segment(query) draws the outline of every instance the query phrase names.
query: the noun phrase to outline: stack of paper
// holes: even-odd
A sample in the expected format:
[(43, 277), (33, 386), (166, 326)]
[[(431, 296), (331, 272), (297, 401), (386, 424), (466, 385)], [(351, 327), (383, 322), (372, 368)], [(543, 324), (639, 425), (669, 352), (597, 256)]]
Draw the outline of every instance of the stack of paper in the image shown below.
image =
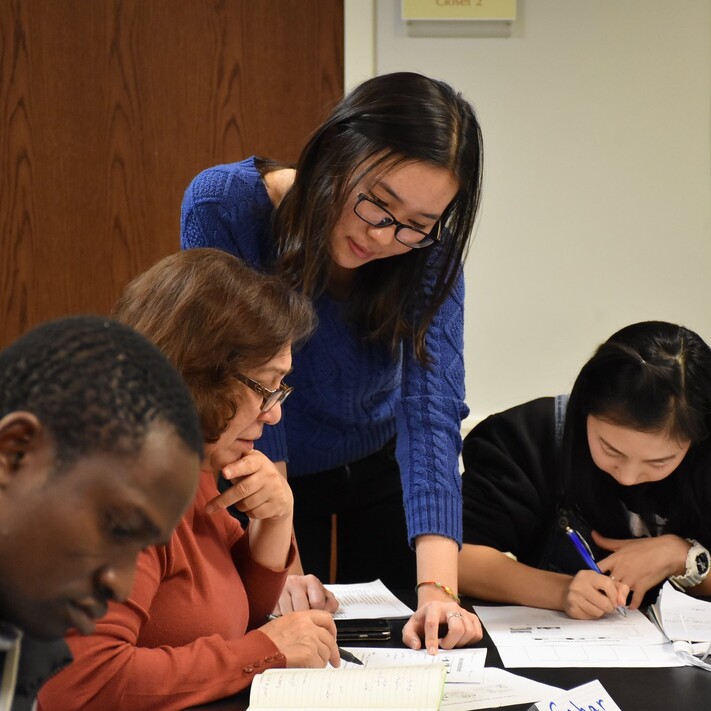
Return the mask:
[(711, 652), (711, 602), (703, 601), (676, 590), (671, 584), (665, 583), (660, 592), (656, 603), (650, 607), (650, 615), (668, 639), (673, 643), (673, 647), (679, 658), (687, 664), (711, 670), (711, 665), (705, 659)]
[[(368, 697), (368, 706), (361, 691), (365, 688), (386, 690), (404, 684), (409, 689), (414, 689), (411, 680), (413, 669), (421, 669), (426, 676), (433, 673), (423, 668), (445, 669), (444, 691), (437, 707), (446, 711), (467, 711), (528, 703), (559, 695), (564, 690), (498, 669), (485, 667), (486, 649), (466, 649), (440, 650), (435, 657), (425, 651), (384, 647), (352, 647), (347, 649), (363, 662), (362, 666), (343, 661), (339, 669), (315, 670), (336, 676), (331, 678), (313, 674), (313, 670), (282, 670), (266, 672), (263, 680), (256, 676), (250, 697), (250, 709), (321, 709), (372, 708), (380, 702), (387, 703), (381, 708), (406, 708), (415, 698), (409, 694), (402, 701), (389, 698), (380, 700), (379, 693)], [(340, 606), (334, 617), (338, 619), (369, 619), (381, 617), (408, 617), (414, 612), (405, 605), (379, 580), (368, 583), (326, 586), (336, 597)], [(315, 688), (318, 695), (327, 692), (328, 698), (311, 701), (306, 686)], [(419, 690), (415, 696), (418, 704), (424, 698)], [(317, 705), (305, 706), (306, 700)], [(347, 676), (340, 680), (340, 675), (347, 672)]]
[[(436, 656), (429, 655), (423, 650), (416, 651), (402, 648), (371, 648), (347, 648), (363, 662), (362, 666), (344, 662), (337, 670), (329, 669), (328, 673), (339, 675), (346, 671), (362, 675), (343, 680), (353, 685), (356, 693), (361, 683), (372, 683), (375, 670), (395, 670), (398, 684), (422, 672), (423, 667), (444, 667), (446, 675), (440, 708), (446, 711), (467, 711), (518, 704), (528, 703), (559, 694), (562, 689), (531, 680), (500, 669), (485, 667), (486, 649), (440, 650)], [(409, 616), (414, 612), (402, 603), (380, 580), (369, 583), (325, 586), (338, 598), (340, 606), (334, 617), (338, 619), (393, 617)], [(267, 690), (261, 681), (251, 695), (251, 709), (266, 708), (262, 696)], [(283, 674), (269, 682), (271, 688), (275, 681), (288, 684), (293, 691), (302, 680), (296, 669), (294, 678), (286, 679)], [(344, 703), (360, 702), (357, 692), (353, 698)], [(293, 701), (304, 701), (300, 693)], [(313, 675), (307, 674), (306, 678), (311, 679)], [(322, 685), (320, 677), (317, 684)], [(360, 705), (363, 709), (371, 707)]]

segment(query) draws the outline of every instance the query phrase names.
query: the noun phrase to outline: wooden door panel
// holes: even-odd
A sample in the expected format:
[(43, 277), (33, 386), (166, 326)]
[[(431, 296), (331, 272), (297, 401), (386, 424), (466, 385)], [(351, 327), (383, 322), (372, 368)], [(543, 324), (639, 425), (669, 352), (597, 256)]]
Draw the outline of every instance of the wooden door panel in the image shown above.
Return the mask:
[(190, 179), (202, 168), (256, 154), (294, 161), (304, 140), (343, 93), (343, 15), (342, 0), (6, 0), (0, 4), (0, 345), (7, 344), (30, 326), (55, 316), (80, 312), (107, 313), (128, 279), (177, 248), (181, 196)]

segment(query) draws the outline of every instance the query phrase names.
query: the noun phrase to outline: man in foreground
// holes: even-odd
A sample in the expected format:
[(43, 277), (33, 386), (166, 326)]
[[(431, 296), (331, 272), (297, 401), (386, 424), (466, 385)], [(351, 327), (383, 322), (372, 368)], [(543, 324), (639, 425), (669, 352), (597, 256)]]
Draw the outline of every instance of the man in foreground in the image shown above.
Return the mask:
[(166, 541), (195, 494), (202, 451), (202, 431), (190, 393), (178, 373), (149, 341), (127, 327), (105, 318), (85, 316), (57, 320), (34, 329), (0, 353), (0, 711), (32, 709), (37, 691), (46, 678), (72, 661), (62, 637), (69, 627), (89, 634), (111, 600), (123, 601), (131, 591), (137, 554), (143, 549)]

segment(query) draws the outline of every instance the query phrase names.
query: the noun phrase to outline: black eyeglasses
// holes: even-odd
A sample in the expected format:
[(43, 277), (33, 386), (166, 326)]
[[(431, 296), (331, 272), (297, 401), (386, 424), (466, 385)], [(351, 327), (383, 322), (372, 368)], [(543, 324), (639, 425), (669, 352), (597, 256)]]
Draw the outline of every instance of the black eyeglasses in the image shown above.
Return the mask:
[(441, 240), (441, 225), (439, 220), (429, 233), (401, 223), (386, 209), (374, 200), (363, 193), (359, 193), (354, 208), (355, 214), (366, 223), (375, 227), (384, 227), (395, 226), (395, 237), (397, 241), (406, 246), (417, 249), (426, 247)]
[(293, 387), (290, 387), (282, 382), (277, 390), (270, 390), (258, 382), (241, 374), (234, 374), (237, 379), (255, 392), (262, 396), (263, 400), (260, 408), (261, 412), (267, 412), (276, 405), (284, 401), (293, 391)]

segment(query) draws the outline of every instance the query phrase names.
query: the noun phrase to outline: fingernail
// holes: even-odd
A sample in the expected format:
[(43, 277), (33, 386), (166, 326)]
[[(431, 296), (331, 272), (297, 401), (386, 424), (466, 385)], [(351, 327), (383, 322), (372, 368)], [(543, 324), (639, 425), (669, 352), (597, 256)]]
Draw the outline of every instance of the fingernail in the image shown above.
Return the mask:
[(430, 645), (427, 650), (429, 655), (436, 655), (438, 651), (438, 647), (435, 645)]
[(214, 513), (217, 509), (217, 508), (214, 504), (208, 503), (205, 508), (206, 513), (210, 514)]

